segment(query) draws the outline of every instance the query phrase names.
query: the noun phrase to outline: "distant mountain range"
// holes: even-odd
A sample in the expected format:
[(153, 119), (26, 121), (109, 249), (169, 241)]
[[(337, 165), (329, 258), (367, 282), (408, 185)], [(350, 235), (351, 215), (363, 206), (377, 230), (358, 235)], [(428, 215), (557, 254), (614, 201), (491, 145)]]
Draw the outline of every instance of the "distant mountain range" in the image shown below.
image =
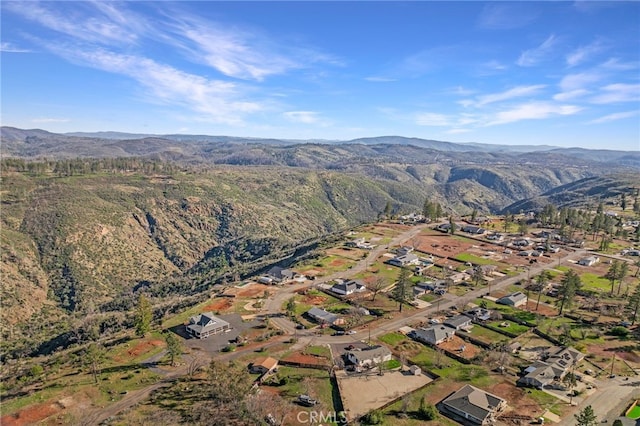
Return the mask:
[(418, 163), (431, 162), (512, 163), (555, 164), (562, 163), (587, 166), (591, 164), (640, 168), (640, 151), (593, 150), (578, 148), (561, 148), (544, 145), (505, 145), (470, 143), (457, 143), (396, 136), (386, 136), (356, 139), (347, 141), (296, 140), (237, 137), (233, 136), (136, 134), (115, 132), (75, 133), (58, 134), (40, 130), (24, 130), (6, 126), (1, 128), (0, 134), (2, 141), (1, 152), (3, 156), (14, 156), (24, 158), (50, 157), (59, 158), (92, 157), (153, 156), (162, 159), (195, 163), (259, 164), (270, 165), (310, 166), (325, 167), (333, 164), (332, 158), (360, 162), (370, 158)]

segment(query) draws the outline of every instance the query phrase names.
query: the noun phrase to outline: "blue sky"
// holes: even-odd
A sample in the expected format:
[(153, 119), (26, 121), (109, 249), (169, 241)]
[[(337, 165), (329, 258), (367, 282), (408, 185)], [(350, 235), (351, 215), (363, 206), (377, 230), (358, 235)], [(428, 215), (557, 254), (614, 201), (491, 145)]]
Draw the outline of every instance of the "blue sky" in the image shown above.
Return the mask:
[(203, 2), (3, 1), (1, 5), (2, 125), (62, 132), (107, 130), (155, 134), (178, 133), (307, 139), (346, 140), (361, 137), (393, 135), (460, 142), (548, 145), (640, 150), (640, 2), (479, 2)]

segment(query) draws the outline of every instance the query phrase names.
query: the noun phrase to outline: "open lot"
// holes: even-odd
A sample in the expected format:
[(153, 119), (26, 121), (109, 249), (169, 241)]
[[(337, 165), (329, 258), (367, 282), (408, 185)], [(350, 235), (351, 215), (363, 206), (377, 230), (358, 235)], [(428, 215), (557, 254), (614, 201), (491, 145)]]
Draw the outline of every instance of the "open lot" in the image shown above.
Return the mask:
[(349, 375), (343, 370), (336, 372), (336, 376), (344, 409), (349, 420), (355, 419), (374, 409), (379, 408), (399, 397), (422, 387), (432, 382), (431, 378), (423, 374), (417, 375), (395, 371), (385, 372), (382, 377), (375, 372), (371, 372), (354, 375)]

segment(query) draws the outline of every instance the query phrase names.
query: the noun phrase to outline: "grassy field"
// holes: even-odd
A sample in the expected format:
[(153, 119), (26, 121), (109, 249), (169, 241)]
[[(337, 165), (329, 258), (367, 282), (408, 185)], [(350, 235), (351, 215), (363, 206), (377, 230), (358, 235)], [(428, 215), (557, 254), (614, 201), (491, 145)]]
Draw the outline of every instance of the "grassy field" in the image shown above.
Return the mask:
[[(501, 319), (497, 321), (492, 321), (487, 324), (494, 327), (516, 335), (520, 335), (528, 331), (529, 331), (529, 327), (515, 323), (515, 322), (507, 320), (502, 321)], [(506, 327), (501, 324), (508, 324)]]
[(473, 337), (489, 344), (494, 343), (504, 343), (509, 342), (510, 338), (504, 335), (494, 331), (478, 325), (475, 325), (468, 334)]
[(500, 263), (490, 259), (487, 259), (467, 253), (462, 253), (453, 258), (462, 262), (469, 262), (475, 265), (496, 265)]
[(602, 293), (611, 291), (611, 284), (609, 280), (603, 277), (593, 273), (584, 273), (579, 275), (583, 285), (582, 289), (587, 290), (593, 290)]

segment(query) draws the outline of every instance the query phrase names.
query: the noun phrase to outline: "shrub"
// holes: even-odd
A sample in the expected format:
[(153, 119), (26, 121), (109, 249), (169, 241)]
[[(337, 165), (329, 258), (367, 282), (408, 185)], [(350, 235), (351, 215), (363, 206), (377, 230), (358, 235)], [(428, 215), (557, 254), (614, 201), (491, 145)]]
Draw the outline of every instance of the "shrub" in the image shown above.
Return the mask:
[(420, 406), (418, 410), (418, 415), (419, 419), (427, 421), (435, 420), (438, 416), (438, 412), (434, 405), (426, 404), (424, 399), (421, 399)]
[(625, 337), (629, 334), (629, 330), (627, 328), (620, 326), (615, 326), (610, 330), (609, 334), (614, 336)]
[(368, 425), (378, 425), (383, 424), (384, 420), (384, 414), (379, 410), (373, 410), (363, 416), (361, 420), (362, 420), (363, 424)]

